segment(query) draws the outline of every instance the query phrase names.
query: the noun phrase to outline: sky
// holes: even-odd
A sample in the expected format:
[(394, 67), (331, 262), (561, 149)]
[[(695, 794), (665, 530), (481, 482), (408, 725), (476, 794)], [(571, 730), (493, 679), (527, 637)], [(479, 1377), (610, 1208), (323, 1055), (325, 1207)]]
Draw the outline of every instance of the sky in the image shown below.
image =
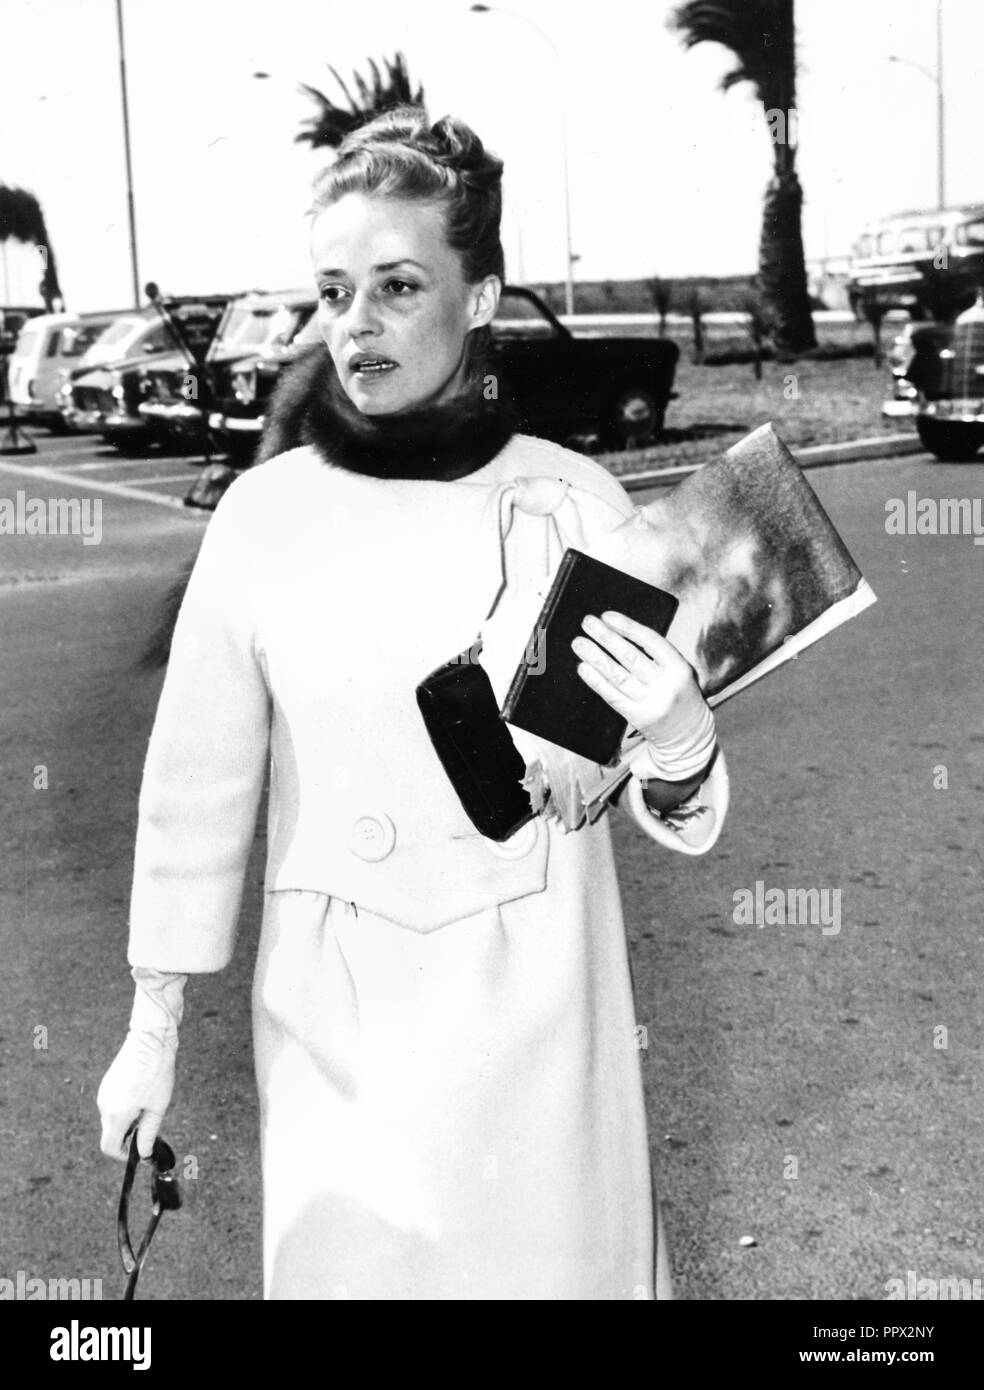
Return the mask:
[[(359, 6), (332, 0), (123, 0), (140, 285), (153, 278), (170, 294), (302, 286), (310, 282), (306, 213), (312, 177), (328, 156), (293, 142), (302, 120), (315, 109), (296, 89), (300, 81), (334, 92), (329, 63), (347, 80), (367, 62), (402, 51), (435, 119), (448, 111), (465, 119), (505, 161), (504, 243), (510, 280), (562, 280), (565, 266), (563, 151), (566, 125), (575, 274), (585, 280), (754, 272), (771, 148), (762, 112), (750, 89), (717, 90), (730, 55), (714, 44), (687, 52), (665, 23), (672, 6), (662, 0), (521, 0), (479, 16), (458, 0), (378, 0)], [(115, 0), (5, 0), (0, 15), (0, 182), (30, 188), (42, 202), (68, 308), (122, 308), (132, 303)], [(804, 237), (808, 259), (845, 255), (867, 218), (936, 204), (936, 88), (930, 70), (935, 64), (935, 0), (797, 0), (799, 168), (805, 194)], [(943, 0), (947, 203), (984, 202), (980, 133), (984, 124), (984, 2)], [(0, 268), (0, 294), (6, 302), (36, 302), (37, 260), (12, 243)]]

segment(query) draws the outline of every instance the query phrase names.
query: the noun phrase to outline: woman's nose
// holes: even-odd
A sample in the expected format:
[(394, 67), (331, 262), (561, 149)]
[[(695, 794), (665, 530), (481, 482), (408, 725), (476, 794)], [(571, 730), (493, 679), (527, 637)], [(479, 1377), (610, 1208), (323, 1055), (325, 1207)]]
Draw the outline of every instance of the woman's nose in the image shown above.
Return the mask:
[(369, 295), (357, 291), (353, 297), (347, 318), (347, 328), (349, 333), (353, 338), (379, 332), (380, 326), (378, 307)]

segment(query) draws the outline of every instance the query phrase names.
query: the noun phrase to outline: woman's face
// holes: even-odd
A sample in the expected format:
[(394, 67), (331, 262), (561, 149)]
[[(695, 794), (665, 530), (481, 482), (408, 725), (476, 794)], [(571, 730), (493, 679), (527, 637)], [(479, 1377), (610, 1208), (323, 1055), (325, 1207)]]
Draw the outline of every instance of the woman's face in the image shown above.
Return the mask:
[(318, 322), (343, 388), (359, 411), (372, 415), (403, 411), (445, 400), (457, 391), (462, 375), (467, 334), (492, 320), (501, 284), (494, 275), (472, 286), (463, 280), (460, 256), (447, 243), (440, 204), (350, 193), (318, 214), (312, 226), (312, 250), (319, 297)]

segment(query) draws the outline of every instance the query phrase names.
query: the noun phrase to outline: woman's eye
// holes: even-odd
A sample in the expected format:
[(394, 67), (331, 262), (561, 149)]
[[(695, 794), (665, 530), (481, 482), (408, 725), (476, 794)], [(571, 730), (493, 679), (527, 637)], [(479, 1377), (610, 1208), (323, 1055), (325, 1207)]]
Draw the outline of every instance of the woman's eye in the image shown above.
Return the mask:
[(337, 285), (327, 284), (322, 286), (319, 293), (322, 302), (335, 303), (339, 302), (345, 293), (344, 287)]
[(398, 297), (403, 297), (407, 294), (412, 292), (418, 287), (411, 282), (395, 278), (387, 281), (384, 287), (388, 291)]

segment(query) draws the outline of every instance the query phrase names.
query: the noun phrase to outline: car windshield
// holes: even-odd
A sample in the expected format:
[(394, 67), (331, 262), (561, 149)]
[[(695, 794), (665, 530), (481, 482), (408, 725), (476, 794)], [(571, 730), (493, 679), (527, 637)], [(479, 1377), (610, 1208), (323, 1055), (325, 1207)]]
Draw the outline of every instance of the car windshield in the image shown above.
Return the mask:
[(898, 250), (903, 253), (908, 252), (917, 252), (926, 250), (929, 245), (929, 236), (926, 228), (904, 228), (899, 232), (898, 241)]
[(176, 346), (169, 326), (161, 321), (145, 334), (141, 336), (138, 344), (134, 344), (138, 351), (153, 353), (172, 349)]
[(116, 346), (132, 336), (145, 324), (146, 320), (129, 317), (125, 317), (117, 320), (104, 329), (98, 340), (101, 347), (108, 347)]
[(62, 357), (74, 357), (81, 356), (100, 336), (105, 330), (106, 325), (102, 323), (93, 323), (67, 329), (63, 337), (62, 350)]
[(298, 312), (282, 304), (261, 307), (257, 306), (233, 310), (225, 326), (222, 337), (223, 346), (244, 347), (262, 346), (272, 340), (289, 341), (298, 321)]
[(959, 240), (965, 244), (978, 245), (984, 245), (984, 220), (975, 220), (964, 225), (960, 230)]
[(506, 292), (501, 296), (497, 312), (492, 324), (493, 333), (496, 338), (509, 337), (520, 337), (524, 338), (553, 336), (556, 332), (555, 328), (535, 303), (523, 296)]

